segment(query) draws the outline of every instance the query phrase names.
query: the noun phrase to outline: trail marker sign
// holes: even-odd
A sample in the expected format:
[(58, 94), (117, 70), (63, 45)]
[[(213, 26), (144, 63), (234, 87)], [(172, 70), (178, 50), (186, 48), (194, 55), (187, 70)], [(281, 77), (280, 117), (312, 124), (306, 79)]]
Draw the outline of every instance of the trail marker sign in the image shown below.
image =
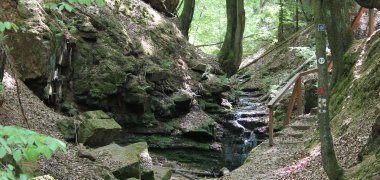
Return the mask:
[(318, 24), (318, 31), (322, 32), (326, 30), (326, 25), (324, 24)]

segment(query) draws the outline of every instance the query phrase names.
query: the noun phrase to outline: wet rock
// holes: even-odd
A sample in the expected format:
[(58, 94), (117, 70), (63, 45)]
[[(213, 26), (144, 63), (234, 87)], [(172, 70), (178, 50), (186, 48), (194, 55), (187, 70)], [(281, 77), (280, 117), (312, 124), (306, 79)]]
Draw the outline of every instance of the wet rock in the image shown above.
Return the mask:
[(237, 111), (239, 112), (235, 112), (227, 114), (226, 117), (228, 119), (233, 119), (237, 120), (241, 118), (251, 118), (267, 116), (268, 114), (268, 112), (266, 111)]
[(141, 158), (141, 154), (148, 154), (148, 146), (146, 142), (140, 142), (136, 143), (126, 146), (120, 146), (116, 144), (112, 144), (102, 147), (93, 150), (92, 153), (97, 154), (100, 156), (104, 154), (108, 154), (109, 156), (108, 160), (114, 163), (110, 169), (113, 175), (119, 179), (135, 178), (139, 178), (141, 174), (140, 167)]
[(225, 176), (229, 174), (230, 172), (228, 168), (224, 167), (223, 168), (219, 170), (219, 175), (221, 176)]
[(78, 141), (92, 147), (97, 147), (109, 144), (118, 136), (122, 128), (114, 119), (110, 118), (107, 114), (102, 111), (88, 111), (78, 116), (78, 118), (81, 122), (81, 125), (78, 131)]
[(243, 126), (248, 129), (253, 130), (256, 128), (268, 125), (268, 122), (264, 119), (266, 118), (254, 118), (251, 117), (247, 118), (241, 118), (237, 120), (239, 124), (241, 124)]
[(236, 121), (229, 121), (224, 123), (223, 122), (223, 126), (227, 129), (231, 131), (233, 133), (238, 134), (242, 134), (245, 130), (245, 128)]

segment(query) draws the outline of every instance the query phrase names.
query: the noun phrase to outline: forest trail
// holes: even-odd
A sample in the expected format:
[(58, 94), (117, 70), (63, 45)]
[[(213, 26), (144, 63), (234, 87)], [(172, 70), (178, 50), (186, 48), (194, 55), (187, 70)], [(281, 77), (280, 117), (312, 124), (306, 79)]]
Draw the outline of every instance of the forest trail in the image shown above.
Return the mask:
[(223, 180), (232, 179), (230, 180), (239, 179), (283, 179), (291, 173), (298, 171), (303, 168), (314, 158), (318, 155), (318, 148), (314, 148), (309, 152), (304, 142), (308, 141), (312, 137), (313, 133), (317, 127), (317, 118), (314, 116), (299, 116), (290, 125), (279, 132), (275, 133), (274, 144), (271, 148), (269, 145), (269, 141), (267, 140), (252, 150), (245, 164), (227, 176), (222, 178)]

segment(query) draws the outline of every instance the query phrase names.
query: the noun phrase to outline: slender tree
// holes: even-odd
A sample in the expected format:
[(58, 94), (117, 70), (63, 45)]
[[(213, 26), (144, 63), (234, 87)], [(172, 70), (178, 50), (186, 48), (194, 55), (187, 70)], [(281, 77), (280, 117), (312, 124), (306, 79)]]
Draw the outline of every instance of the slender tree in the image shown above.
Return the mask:
[(319, 131), (320, 135), (321, 147), (322, 162), (324, 170), (328, 176), (332, 180), (337, 180), (342, 179), (343, 171), (339, 165), (336, 158), (334, 149), (333, 140), (329, 123), (329, 116), (328, 105), (329, 101), (328, 80), (328, 70), (326, 58), (326, 45), (325, 18), (324, 3), (326, 3), (326, 0), (314, 0), (314, 15), (316, 27), (316, 53), (318, 68), (318, 105)]
[(2, 82), (4, 75), (5, 66), (6, 62), (6, 58), (4, 49), (0, 41), (0, 82)]
[(242, 55), (242, 48), (243, 50), (242, 44), (243, 36), (245, 25), (245, 17), (244, 4), (244, 0), (226, 0), (227, 22), (227, 29), (223, 44), (221, 50), (219, 54), (219, 61), (222, 68), (226, 73), (230, 76), (237, 72), (241, 63)]
[(195, 6), (195, 0), (184, 0), (184, 5), (183, 10), (180, 16), (179, 15), (180, 23), (180, 29), (182, 33), (186, 38), (187, 40), (189, 37), (189, 31), (193, 17)]
[(349, 13), (349, 5), (350, 3), (346, 0), (328, 0), (325, 5), (327, 5), (325, 9), (327, 9), (329, 17), (327, 19), (328, 26), (327, 31), (329, 46), (331, 50), (332, 58), (333, 62), (334, 62), (332, 78), (331, 82), (331, 86), (334, 86), (336, 82), (337, 82), (344, 72), (343, 71), (343, 58), (344, 54), (349, 47), (353, 39), (353, 34), (350, 27), (350, 18), (347, 14)]
[(279, 0), (280, 9), (279, 14), (279, 22), (278, 33), (277, 38), (278, 42), (284, 41), (285, 40), (284, 31), (284, 5), (283, 0)]

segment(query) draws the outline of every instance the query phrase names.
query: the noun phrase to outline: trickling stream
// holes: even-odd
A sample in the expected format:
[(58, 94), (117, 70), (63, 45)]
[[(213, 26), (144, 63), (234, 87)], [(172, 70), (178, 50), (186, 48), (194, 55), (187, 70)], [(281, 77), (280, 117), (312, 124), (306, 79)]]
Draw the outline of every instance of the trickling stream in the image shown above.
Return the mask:
[(236, 110), (232, 112), (227, 115), (223, 125), (226, 129), (223, 135), (222, 145), (223, 153), (223, 157), (224, 165), (231, 170), (232, 170), (242, 165), (248, 156), (250, 151), (256, 146), (263, 141), (266, 136), (268, 115), (265, 110), (265, 106), (258, 102), (260, 94), (257, 93), (257, 91), (243, 91), (239, 96), (239, 102)]

